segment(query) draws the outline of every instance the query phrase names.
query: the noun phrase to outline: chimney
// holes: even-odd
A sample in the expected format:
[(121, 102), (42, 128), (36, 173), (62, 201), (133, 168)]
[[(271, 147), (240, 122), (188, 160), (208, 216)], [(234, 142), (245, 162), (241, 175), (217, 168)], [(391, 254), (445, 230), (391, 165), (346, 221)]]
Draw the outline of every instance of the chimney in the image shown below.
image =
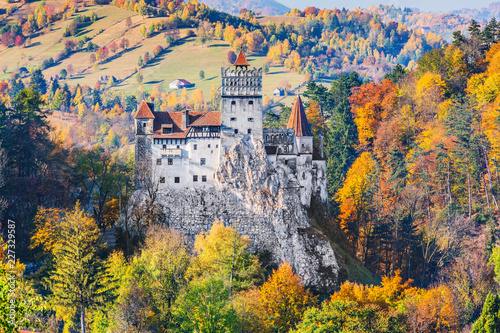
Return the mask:
[(321, 158), (324, 158), (324, 138), (322, 134), (320, 133), (318, 137), (319, 141), (319, 153)]
[(189, 123), (189, 113), (190, 109), (186, 108), (188, 109), (183, 110), (182, 113), (181, 128), (182, 130), (186, 130), (186, 128), (190, 126)]

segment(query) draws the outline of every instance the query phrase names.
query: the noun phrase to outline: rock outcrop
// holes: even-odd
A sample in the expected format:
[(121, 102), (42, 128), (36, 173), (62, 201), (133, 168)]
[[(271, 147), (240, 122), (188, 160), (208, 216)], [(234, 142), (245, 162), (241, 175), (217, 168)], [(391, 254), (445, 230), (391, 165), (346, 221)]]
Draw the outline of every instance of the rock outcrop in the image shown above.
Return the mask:
[(164, 189), (158, 192), (157, 202), (161, 205), (166, 226), (182, 231), (191, 240), (202, 231), (208, 231), (217, 217), (227, 225), (233, 225), (241, 234), (249, 236), (252, 241), (252, 249), (261, 253), (269, 253), (271, 262), (278, 264), (283, 261), (288, 261), (303, 280), (306, 285), (318, 291), (330, 291), (338, 285), (339, 264), (328, 239), (320, 232), (312, 228), (306, 209), (301, 202), (300, 185), (289, 165), (281, 164), (270, 164), (262, 143), (249, 140), (239, 142), (225, 152), (215, 176), (219, 185), (218, 187), (186, 189), (182, 190)]

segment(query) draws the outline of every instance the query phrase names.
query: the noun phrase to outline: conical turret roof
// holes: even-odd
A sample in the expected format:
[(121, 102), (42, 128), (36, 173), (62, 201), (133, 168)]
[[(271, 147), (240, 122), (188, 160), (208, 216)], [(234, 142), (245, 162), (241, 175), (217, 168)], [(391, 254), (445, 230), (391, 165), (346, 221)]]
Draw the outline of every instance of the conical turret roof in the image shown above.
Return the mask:
[(240, 52), (237, 58), (237, 59), (233, 65), (236, 66), (250, 66), (250, 65), (247, 61), (241, 49)]
[(153, 119), (155, 118), (151, 110), (145, 101), (143, 100), (139, 106), (138, 111), (134, 117), (136, 119)]
[(290, 117), (288, 121), (287, 128), (293, 128), (295, 132), (295, 136), (313, 136), (312, 132), (309, 125), (300, 96), (297, 96), (294, 103)]

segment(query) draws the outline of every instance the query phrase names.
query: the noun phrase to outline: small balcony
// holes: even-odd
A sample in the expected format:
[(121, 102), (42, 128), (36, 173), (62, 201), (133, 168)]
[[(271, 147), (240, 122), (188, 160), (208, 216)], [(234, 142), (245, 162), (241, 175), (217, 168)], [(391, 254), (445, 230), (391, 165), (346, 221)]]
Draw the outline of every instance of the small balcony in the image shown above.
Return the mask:
[(163, 149), (162, 147), (161, 152), (162, 156), (166, 156), (181, 157), (182, 155), (182, 150), (180, 149)]

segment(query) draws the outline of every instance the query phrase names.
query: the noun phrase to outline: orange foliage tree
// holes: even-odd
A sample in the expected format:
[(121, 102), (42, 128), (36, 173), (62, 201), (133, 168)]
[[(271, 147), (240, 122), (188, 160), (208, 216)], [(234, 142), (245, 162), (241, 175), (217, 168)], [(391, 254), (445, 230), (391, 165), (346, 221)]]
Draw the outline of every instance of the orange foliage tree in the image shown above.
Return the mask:
[(458, 331), (460, 314), (459, 303), (455, 297), (451, 289), (444, 284), (438, 287), (428, 290), (419, 290), (408, 296), (406, 302), (406, 307), (408, 311), (408, 320), (413, 332), (440, 332), (444, 331), (449, 332), (453, 332)]
[(266, 315), (265, 322), (273, 331), (286, 332), (292, 328), (300, 321), (305, 310), (316, 303), (316, 298), (307, 290), (305, 290), (302, 282), (299, 276), (293, 273), (291, 265), (285, 262), (280, 265), (278, 269), (274, 270), (268, 281), (264, 283), (260, 289), (260, 297), (259, 301)]
[(388, 118), (392, 115), (396, 100), (398, 88), (390, 80), (386, 79), (379, 84), (371, 83), (365, 84), (360, 87), (353, 88), (353, 92), (349, 99), (352, 110), (355, 116), (355, 120), (358, 130), (359, 141), (361, 145), (366, 146), (370, 145), (375, 136), (375, 134), (380, 122)]

